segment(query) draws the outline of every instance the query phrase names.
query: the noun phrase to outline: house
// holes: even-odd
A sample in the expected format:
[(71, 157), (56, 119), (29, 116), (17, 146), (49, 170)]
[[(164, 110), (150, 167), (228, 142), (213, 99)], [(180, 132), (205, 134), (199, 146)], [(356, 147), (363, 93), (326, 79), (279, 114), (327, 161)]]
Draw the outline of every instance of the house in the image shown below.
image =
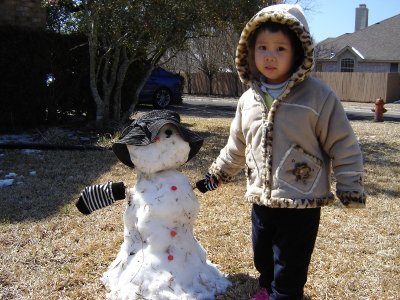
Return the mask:
[(394, 16), (372, 25), (368, 27), (368, 10), (365, 4), (360, 4), (360, 7), (356, 9), (356, 31), (352, 33), (347, 33), (335, 38), (329, 38), (318, 43), (315, 49), (316, 64), (315, 71), (320, 72), (364, 72), (373, 73), (377, 72), (392, 73), (396, 73), (400, 72), (400, 14)]

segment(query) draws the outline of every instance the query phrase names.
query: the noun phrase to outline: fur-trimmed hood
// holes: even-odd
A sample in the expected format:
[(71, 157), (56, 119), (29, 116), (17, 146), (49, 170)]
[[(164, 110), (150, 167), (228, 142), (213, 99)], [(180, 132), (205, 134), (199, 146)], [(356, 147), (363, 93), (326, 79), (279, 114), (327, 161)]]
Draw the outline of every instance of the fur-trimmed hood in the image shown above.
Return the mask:
[(280, 4), (266, 7), (257, 13), (246, 25), (241, 34), (238, 46), (236, 52), (236, 60), (235, 60), (238, 73), (241, 80), (244, 84), (249, 84), (260, 81), (259, 75), (256, 71), (254, 60), (250, 54), (249, 47), (249, 39), (253, 31), (262, 24), (269, 21), (286, 25), (297, 34), (303, 46), (305, 56), (303, 63), (290, 78), (288, 87), (290, 88), (297, 83), (303, 81), (312, 68), (314, 61), (313, 55), (314, 49), (313, 41), (309, 31), (309, 28), (303, 12), (300, 5)]
[[(263, 9), (248, 22), (242, 33), (237, 52), (236, 62), (241, 81), (251, 86), (239, 99), (235, 116), (231, 123), (229, 139), (227, 143), (209, 169), (210, 174), (223, 182), (231, 181), (234, 176), (244, 169), (247, 179), (246, 199), (251, 202), (275, 208), (308, 208), (328, 205), (334, 202), (330, 179), (332, 166), (336, 180), (336, 194), (346, 207), (365, 207), (365, 195), (363, 191), (363, 172), (362, 155), (356, 138), (339, 99), (329, 87), (321, 81), (308, 75), (313, 65), (313, 44), (304, 15), (300, 7), (296, 5), (275, 5)], [(270, 107), (265, 103), (265, 95), (260, 86), (260, 75), (251, 71), (255, 65), (251, 58), (248, 44), (252, 32), (261, 24), (269, 21), (284, 24), (296, 33), (303, 46), (304, 58), (289, 80), (281, 94), (275, 99)]]

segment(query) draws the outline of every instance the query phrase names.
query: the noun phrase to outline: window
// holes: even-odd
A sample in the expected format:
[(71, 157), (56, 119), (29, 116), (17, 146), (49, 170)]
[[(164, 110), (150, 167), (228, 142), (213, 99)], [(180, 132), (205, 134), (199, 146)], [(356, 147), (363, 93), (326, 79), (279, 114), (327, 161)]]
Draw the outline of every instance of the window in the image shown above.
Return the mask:
[(390, 66), (390, 72), (393, 73), (397, 73), (399, 69), (398, 66), (400, 66), (396, 63), (391, 63)]
[(350, 58), (345, 58), (341, 60), (341, 72), (353, 72), (354, 70), (354, 60)]

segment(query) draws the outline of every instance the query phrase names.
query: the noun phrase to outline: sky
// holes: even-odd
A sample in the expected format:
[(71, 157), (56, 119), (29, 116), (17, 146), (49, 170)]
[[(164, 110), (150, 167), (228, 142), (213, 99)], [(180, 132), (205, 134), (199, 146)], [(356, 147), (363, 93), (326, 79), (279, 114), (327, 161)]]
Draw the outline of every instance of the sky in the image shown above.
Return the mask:
[(311, 10), (305, 12), (312, 36), (313, 36), (316, 42), (319, 42), (329, 37), (337, 37), (345, 33), (350, 33), (354, 32), (355, 22), (355, 10), (361, 4), (366, 4), (369, 11), (368, 16), (368, 24), (369, 26), (398, 14), (400, 14), (400, 0), (307, 0), (299, 3), (311, 6)]

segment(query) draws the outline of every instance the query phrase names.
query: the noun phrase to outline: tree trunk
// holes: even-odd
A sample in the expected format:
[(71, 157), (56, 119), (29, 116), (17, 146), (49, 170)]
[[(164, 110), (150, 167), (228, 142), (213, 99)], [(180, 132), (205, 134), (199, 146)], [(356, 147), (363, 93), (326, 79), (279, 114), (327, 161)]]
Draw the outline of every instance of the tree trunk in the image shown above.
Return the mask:
[(207, 75), (209, 82), (209, 94), (210, 96), (213, 95), (213, 83), (212, 78), (213, 80), (213, 74), (209, 73)]
[(122, 87), (129, 67), (131, 63), (128, 58), (127, 56), (126, 49), (127, 48), (123, 47), (122, 52), (122, 62), (119, 68), (117, 75), (117, 80), (115, 89), (114, 93), (113, 106), (113, 121), (119, 121), (121, 117), (121, 101)]
[(120, 63), (121, 47), (118, 46), (113, 49), (108, 51), (112, 52), (113, 50), (113, 55), (109, 55), (105, 54), (103, 59), (102, 80), (103, 97), (104, 107), (104, 115), (103, 120), (106, 124), (110, 119), (110, 111), (111, 101), (117, 80), (118, 67)]
[(96, 105), (96, 126), (100, 128), (103, 124), (104, 114), (104, 103), (99, 93), (97, 85), (97, 71), (96, 73), (97, 65), (98, 38), (94, 19), (89, 24), (89, 34), (88, 38), (89, 48), (89, 57), (90, 83), (90, 87), (93, 99)]
[(121, 119), (122, 122), (124, 122), (128, 121), (131, 115), (134, 111), (139, 99), (139, 95), (145, 83), (149, 77), (154, 68), (154, 66), (153, 65), (149, 65), (147, 71), (146, 69), (145, 75), (140, 83), (137, 88), (135, 92), (133, 101), (130, 106), (128, 110), (126, 111)]
[(90, 87), (93, 99), (96, 105), (96, 127), (100, 127), (104, 125), (103, 121), (104, 117), (104, 104), (103, 100), (100, 95), (97, 86), (97, 75), (95, 71), (95, 60), (95, 54), (92, 53), (97, 51), (91, 47), (89, 48), (90, 54)]
[(99, 103), (96, 103), (96, 127), (100, 127), (104, 126), (105, 123), (104, 118), (104, 113), (105, 109), (104, 104), (103, 102)]
[(187, 91), (189, 95), (192, 94), (192, 77), (191, 73), (187, 73)]
[(234, 81), (235, 85), (233, 86), (235, 86), (234, 91), (234, 96), (238, 97), (239, 95), (239, 82), (240, 84), (239, 78), (237, 74), (234, 74)]

